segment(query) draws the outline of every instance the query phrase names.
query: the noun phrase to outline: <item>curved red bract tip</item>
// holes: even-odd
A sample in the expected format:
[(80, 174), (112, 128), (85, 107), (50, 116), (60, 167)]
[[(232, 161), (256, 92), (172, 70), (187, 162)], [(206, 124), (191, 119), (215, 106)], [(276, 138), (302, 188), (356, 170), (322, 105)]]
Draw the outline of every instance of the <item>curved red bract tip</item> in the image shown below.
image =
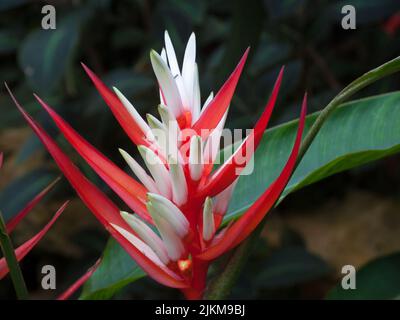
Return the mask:
[(144, 204), (147, 192), (146, 188), (131, 177), (113, 163), (81, 136), (67, 123), (48, 105), (36, 95), (34, 95), (37, 100), (53, 120), (64, 136), (75, 149), (87, 162), (100, 177), (127, 203), (129, 207), (142, 217), (145, 220), (152, 223), (152, 219), (148, 213)]
[(101, 261), (101, 259), (98, 259), (95, 264), (91, 267), (76, 281), (66, 290), (56, 299), (58, 300), (66, 300), (78, 290), (92, 275), (95, 272)]
[[(276, 80), (270, 97), (261, 116), (257, 122), (253, 130), (227, 161), (219, 168), (215, 172), (209, 179), (205, 185), (199, 190), (200, 196), (214, 196), (221, 192), (234, 182), (251, 158), (258, 147), (271, 117), (277, 99), (283, 75), (284, 67), (282, 67)], [(238, 156), (240, 157), (240, 163), (236, 161)]]
[[(68, 205), (69, 201), (66, 201), (57, 211), (53, 217), (40, 232), (17, 248), (15, 251), (15, 256), (16, 254), (17, 261), (21, 261), (33, 248), (43, 237)], [(0, 259), (0, 280), (9, 272), (9, 270), (7, 263), (4, 257)]]
[(212, 260), (216, 258), (239, 244), (242, 241), (254, 230), (264, 217), (270, 210), (278, 199), (287, 184), (295, 166), (298, 152), (300, 147), (302, 134), (303, 132), (307, 106), (307, 93), (305, 93), (303, 101), (301, 115), (294, 145), (286, 164), (279, 176), (269, 187), (239, 219), (229, 228), (227, 230), (217, 243), (208, 248), (197, 256), (198, 259), (205, 260)]
[(145, 137), (146, 133), (142, 132), (141, 128), (131, 116), (114, 92), (111, 91), (100, 79), (100, 78), (83, 63), (81, 62), (82, 66), (92, 81), (102, 97), (111, 110), (117, 120), (126, 133), (135, 144), (148, 146), (149, 144)]
[(203, 112), (199, 118), (194, 124), (192, 128), (194, 130), (200, 135), (202, 129), (206, 129), (210, 130), (215, 128), (218, 124), (222, 118), (226, 111), (230, 103), (237, 85), (239, 79), (248, 56), (249, 48), (247, 48), (241, 59), (236, 67), (232, 73), (224, 84), (220, 89), (208, 106), (206, 110)]
[(7, 233), (11, 233), (23, 218), (29, 213), (30, 213), (37, 203), (39, 203), (49, 192), (61, 178), (60, 176), (56, 179), (49, 185), (33, 198), (25, 207), (6, 223)]
[(186, 288), (188, 285), (184, 280), (163, 269), (132, 244), (120, 233), (112, 226), (115, 225), (125, 229), (129, 229), (129, 227), (121, 216), (118, 207), (108, 198), (93, 184), (87, 179), (62, 151), (50, 136), (28, 115), (13, 95), (7, 86), (6, 86), (10, 95), (20, 112), (47, 149), (67, 179), (85, 204), (96, 217), (127, 252), (147, 274), (160, 283), (170, 287), (179, 288)]

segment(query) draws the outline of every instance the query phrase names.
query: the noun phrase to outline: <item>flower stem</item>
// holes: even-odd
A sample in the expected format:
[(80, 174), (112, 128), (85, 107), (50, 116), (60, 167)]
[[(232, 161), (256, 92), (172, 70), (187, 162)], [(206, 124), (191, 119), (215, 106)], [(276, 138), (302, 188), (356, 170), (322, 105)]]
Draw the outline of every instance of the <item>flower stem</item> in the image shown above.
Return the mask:
[[(310, 129), (302, 142), (297, 159), (296, 168), (299, 164), (324, 123), (332, 113), (338, 106), (360, 90), (373, 83), (400, 70), (400, 56), (364, 74), (348, 85), (322, 110)], [(229, 295), (235, 282), (239, 275), (249, 256), (250, 252), (259, 236), (266, 222), (265, 216), (256, 229), (235, 251), (231, 257), (224, 271), (210, 285), (205, 298), (216, 300), (223, 299)]]
[(230, 293), (233, 286), (240, 274), (241, 270), (244, 266), (249, 256), (254, 243), (255, 243), (261, 230), (264, 225), (264, 219), (253, 233), (258, 235), (257, 236), (251, 236), (238, 247), (233, 254), (223, 272), (219, 276), (217, 280), (211, 283), (205, 295), (205, 299), (210, 300), (217, 300), (226, 298)]
[(28, 293), (26, 285), (19, 265), (13, 247), (11, 240), (6, 230), (6, 228), (1, 212), (0, 213), (0, 244), (9, 269), (10, 274), (16, 293), (18, 299), (23, 300), (28, 299)]
[(191, 300), (199, 300), (203, 299), (205, 289), (206, 285), (207, 274), (209, 263), (201, 260), (193, 259), (192, 263), (193, 267), (193, 275), (192, 277), (193, 281), (191, 287), (183, 290), (184, 296), (185, 294), (186, 299)]

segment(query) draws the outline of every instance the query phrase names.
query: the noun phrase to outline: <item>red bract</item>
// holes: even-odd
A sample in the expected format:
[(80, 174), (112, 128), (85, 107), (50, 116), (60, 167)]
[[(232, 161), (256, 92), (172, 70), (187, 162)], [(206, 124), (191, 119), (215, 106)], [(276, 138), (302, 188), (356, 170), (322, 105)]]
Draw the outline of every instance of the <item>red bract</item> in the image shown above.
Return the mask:
[[(30, 239), (15, 249), (15, 253), (17, 261), (21, 261), (37, 244), (46, 234), (57, 219), (66, 208), (69, 202), (67, 200), (57, 211), (50, 221), (45, 225), (43, 229)], [(11, 233), (18, 225), (25, 216), (30, 213), (39, 202), (47, 195), (60, 179), (61, 178), (57, 178), (39, 193), (19, 212), (6, 222), (6, 229), (7, 233)], [(98, 263), (96, 263), (87, 273), (70, 286), (68, 290), (61, 295), (58, 299), (66, 299), (78, 289), (97, 268)], [(9, 269), (5, 258), (0, 258), (0, 280), (8, 274)], [(3, 154), (0, 152), (0, 170), (3, 162)]]
[(229, 106), (248, 54), (248, 49), (231, 75), (215, 96), (211, 93), (201, 109), (201, 101), (197, 65), (195, 61), (195, 38), (193, 33), (189, 40), (180, 70), (170, 38), (166, 32), (165, 46), (160, 55), (153, 50), (149, 56), (160, 88), (160, 105), (158, 109), (161, 121), (147, 114), (148, 124), (141, 118), (132, 104), (116, 88), (111, 92), (87, 66), (83, 65), (85, 70), (126, 133), (137, 146), (150, 173), (146, 172), (126, 151), (120, 150), (122, 155), (141, 183), (127, 175), (82, 137), (49, 106), (36, 96), (37, 100), (48, 113), (68, 141), (75, 149), (127, 205), (135, 214), (122, 211), (95, 186), (84, 177), (46, 132), (29, 116), (12, 96), (20, 111), (46, 147), (66, 177), (84, 202), (97, 218), (148, 275), (163, 285), (181, 289), (188, 299), (202, 298), (206, 285), (207, 270), (211, 262), (246, 239), (276, 202), (286, 185), (294, 169), (303, 131), (306, 112), (306, 95), (304, 99), (299, 125), (293, 148), (285, 165), (278, 177), (243, 215), (229, 226), (219, 230), (235, 185), (242, 171), (250, 160), (260, 142), (274, 108), (282, 78), (283, 68), (279, 74), (271, 95), (263, 113), (252, 131), (228, 160), (213, 173), (212, 170)]
[[(61, 214), (65, 209), (68, 203), (68, 200), (59, 208), (53, 217), (42, 230), (30, 239), (18, 247), (15, 251), (16, 256), (18, 261), (22, 260), (43, 237)], [(19, 223), (27, 214), (31, 212), (38, 202), (44, 198), (58, 181), (60, 179), (58, 178), (44, 189), (19, 212), (6, 223), (7, 233), (11, 233)], [(7, 275), (9, 271), (7, 263), (4, 257), (0, 259), (0, 279)], [(3, 154), (0, 152), (0, 169), (2, 166), (3, 158)]]
[(96, 270), (102, 259), (98, 259), (95, 264), (91, 267), (77, 280), (66, 290), (56, 299), (58, 300), (66, 300), (72, 296), (91, 276)]

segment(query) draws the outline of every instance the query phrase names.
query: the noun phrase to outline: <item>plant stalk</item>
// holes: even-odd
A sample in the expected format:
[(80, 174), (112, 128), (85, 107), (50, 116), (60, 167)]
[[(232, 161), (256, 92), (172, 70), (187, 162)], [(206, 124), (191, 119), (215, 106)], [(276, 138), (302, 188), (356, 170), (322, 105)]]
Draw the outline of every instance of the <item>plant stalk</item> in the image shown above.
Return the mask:
[[(320, 113), (303, 140), (299, 151), (294, 172), (324, 123), (332, 113), (338, 106), (360, 90), (373, 83), (400, 70), (400, 56), (364, 74), (345, 87)], [(230, 293), (234, 284), (247, 260), (253, 247), (261, 233), (266, 221), (265, 217), (254, 231), (235, 251), (229, 261), (224, 271), (210, 285), (206, 297), (207, 299), (218, 300), (226, 298)]]
[(16, 295), (19, 300), (28, 300), (28, 293), (26, 285), (18, 262), (15, 253), (11, 240), (6, 230), (6, 226), (3, 219), (1, 211), (0, 214), (0, 245), (7, 263), (12, 281), (15, 289)]

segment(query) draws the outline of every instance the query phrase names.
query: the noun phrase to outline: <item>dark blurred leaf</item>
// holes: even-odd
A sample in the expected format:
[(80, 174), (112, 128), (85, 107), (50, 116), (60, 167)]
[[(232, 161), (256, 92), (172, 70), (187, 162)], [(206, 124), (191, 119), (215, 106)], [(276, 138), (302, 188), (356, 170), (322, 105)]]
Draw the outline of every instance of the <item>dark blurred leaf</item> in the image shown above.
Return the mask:
[(55, 178), (55, 173), (45, 169), (36, 169), (18, 178), (5, 187), (0, 194), (0, 209), (2, 212), (6, 221), (10, 219), (21, 210), (25, 207), (27, 203), (31, 200)]
[(182, 14), (187, 17), (195, 24), (197, 24), (201, 22), (203, 18), (206, 8), (206, 3), (208, 2), (201, 0), (184, 1), (174, 0), (169, 0), (169, 5), (175, 9), (181, 11)]
[(254, 277), (254, 281), (259, 287), (271, 289), (272, 288), (292, 286), (296, 285), (325, 276), (330, 272), (329, 266), (319, 257), (309, 252), (304, 247), (285, 247), (272, 253), (266, 260), (264, 264), (264, 268)]
[(400, 253), (396, 253), (385, 257), (381, 257), (370, 262), (361, 268), (356, 273), (356, 289), (343, 290), (341, 283), (340, 283), (330, 291), (327, 297), (329, 299), (396, 299), (400, 299)]
[(19, 43), (19, 39), (17, 33), (11, 30), (4, 30), (4, 29), (0, 31), (0, 54), (4, 54), (9, 53), (15, 51)]
[(123, 48), (125, 49), (134, 46), (140, 46), (144, 43), (146, 39), (146, 35), (139, 29), (131, 27), (126, 27), (128, 28), (120, 28), (117, 32), (112, 35), (112, 41), (113, 47), (118, 48)]
[(257, 47), (265, 18), (264, 11), (264, 7), (261, 0), (255, 0), (251, 1), (243, 0), (234, 0), (232, 6), (232, 10), (233, 18), (229, 37), (227, 41), (223, 57), (223, 63), (219, 65), (218, 77), (221, 82), (225, 79), (226, 75), (230, 73), (233, 69), (248, 46), (251, 46), (254, 51)]
[(145, 276), (145, 274), (137, 265), (121, 246), (111, 237), (103, 254), (102, 260), (98, 268), (84, 286), (82, 294), (80, 298), (83, 299), (106, 299), (110, 298), (125, 286)]
[(33, 154), (37, 151), (43, 149), (43, 146), (39, 139), (38, 139), (36, 135), (32, 134), (28, 137), (28, 138), (23, 144), (20, 148), (17, 155), (15, 163), (20, 164), (26, 160)]
[(268, 11), (269, 15), (272, 19), (277, 19), (285, 17), (290, 15), (303, 6), (304, 6), (305, 0), (264, 0), (264, 3)]
[(207, 23), (204, 24), (201, 38), (198, 38), (197, 41), (201, 41), (202, 44), (206, 45), (211, 43), (214, 42), (223, 40), (223, 38), (225, 38), (228, 31), (228, 26), (225, 22), (215, 18), (211, 16), (207, 19)]
[[(135, 103), (137, 96), (141, 95), (145, 91), (153, 87), (154, 83), (152, 79), (145, 75), (136, 73), (128, 69), (118, 69), (112, 71), (103, 77), (102, 79), (106, 85), (110, 87), (115, 86), (129, 99), (138, 110), (140, 112), (142, 107), (137, 105)], [(92, 92), (88, 101), (88, 105), (85, 109), (85, 113), (90, 114), (96, 113), (100, 110), (104, 110), (104, 108), (99, 109), (104, 103), (98, 92), (94, 88)]]
[[(289, 193), (309, 185), (336, 173), (394, 154), (400, 150), (400, 91), (359, 100), (347, 103), (338, 108), (325, 123), (289, 182), (282, 196), (281, 200)], [(297, 121), (288, 123), (268, 130), (259, 146), (254, 159), (255, 166), (252, 174), (240, 177), (237, 185), (224, 222), (226, 222), (240, 215), (259, 197), (278, 174), (286, 161), (292, 146), (297, 126)], [(306, 132), (314, 121), (318, 114), (311, 114), (306, 121)], [(251, 189), (251, 194), (247, 191)]]
[[(0, 119), (0, 129), (14, 126), (18, 124), (22, 124), (25, 122), (20, 114), (16, 109), (16, 107), (10, 104), (2, 104), (1, 109), (2, 107), (1, 114), (2, 112)], [(24, 105), (27, 111), (31, 113), (32, 112), (36, 112), (41, 107), (36, 105), (38, 104), (32, 103), (26, 103)], [(1, 102), (3, 102), (3, 99), (1, 99)]]
[(78, 42), (80, 25), (86, 11), (82, 11), (69, 16), (63, 21), (57, 24), (56, 30), (38, 30), (34, 31), (24, 40), (19, 52), (18, 60), (20, 65), (33, 89), (38, 90), (40, 94), (46, 94), (50, 93), (58, 86), (64, 75), (67, 68), (72, 60), (75, 48)]
[(30, 2), (27, 0), (1, 0), (0, 5), (0, 11), (12, 9), (27, 3)]
[(260, 44), (253, 58), (252, 63), (249, 69), (253, 74), (257, 74), (262, 73), (264, 68), (271, 68), (275, 66), (283, 61), (288, 58), (290, 51), (290, 45), (284, 42), (277, 42), (272, 40), (270, 36), (266, 36)]

